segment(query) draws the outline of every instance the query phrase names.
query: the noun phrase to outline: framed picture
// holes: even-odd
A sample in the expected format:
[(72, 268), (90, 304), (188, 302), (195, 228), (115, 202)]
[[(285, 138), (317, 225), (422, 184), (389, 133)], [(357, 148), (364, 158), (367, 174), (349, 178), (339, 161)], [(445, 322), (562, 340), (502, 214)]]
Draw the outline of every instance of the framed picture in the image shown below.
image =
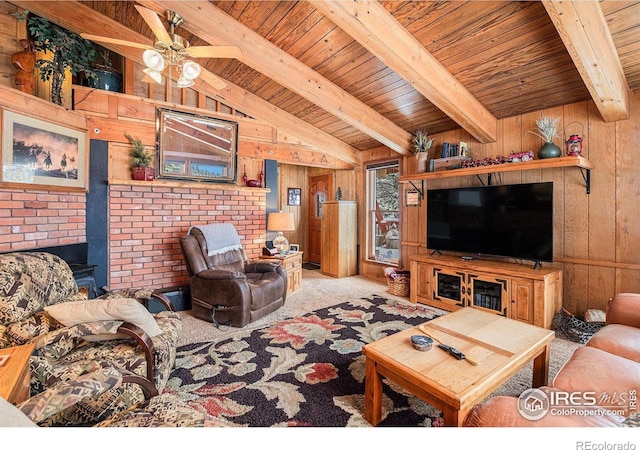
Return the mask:
[(288, 188), (288, 199), (287, 204), (289, 205), (296, 206), (300, 206), (301, 202), (301, 189), (299, 188)]
[(164, 178), (223, 183), (235, 183), (237, 178), (237, 153), (238, 123), (191, 113), (174, 111), (157, 107), (156, 126), (158, 158), (157, 167), (157, 178)]
[(407, 189), (405, 192), (405, 206), (420, 206), (420, 202), (421, 194), (418, 190), (411, 190)]
[(73, 190), (77, 189), (86, 191), (88, 184), (88, 164), (86, 132), (4, 110), (2, 122), (2, 183), (18, 183)]
[(290, 251), (293, 252), (298, 252), (299, 250), (299, 245), (297, 244), (290, 244)]

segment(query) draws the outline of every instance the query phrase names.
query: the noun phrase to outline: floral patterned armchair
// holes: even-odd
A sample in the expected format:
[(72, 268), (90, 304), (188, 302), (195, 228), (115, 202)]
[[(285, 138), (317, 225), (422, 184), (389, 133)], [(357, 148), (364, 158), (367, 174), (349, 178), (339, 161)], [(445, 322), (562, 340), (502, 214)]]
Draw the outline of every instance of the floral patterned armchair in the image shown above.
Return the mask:
[(83, 373), (73, 380), (61, 382), (16, 406), (12, 405), (0, 398), (0, 427), (41, 426), (48, 426), (59, 422), (57, 417), (65, 415), (64, 411), (92, 397), (103, 395), (126, 384), (138, 384), (144, 393), (145, 400), (96, 424), (97, 427), (193, 427), (218, 426), (216, 419), (187, 405), (170, 393), (158, 394), (154, 387), (146, 378), (110, 367), (101, 367), (96, 363), (86, 365), (81, 369)]
[[(176, 346), (182, 322), (165, 296), (146, 290), (114, 292), (92, 300), (79, 293), (70, 268), (61, 258), (47, 253), (36, 252), (32, 253), (11, 253), (0, 255), (0, 348), (33, 342), (37, 346), (30, 360), (32, 396), (60, 383), (73, 380), (80, 376), (86, 363), (97, 362), (102, 368), (109, 367), (129, 371), (145, 378), (159, 391), (163, 390), (175, 361)], [(66, 415), (58, 415), (59, 425), (81, 425), (94, 424), (142, 401), (144, 397), (139, 385), (128, 384), (108, 391), (98, 397), (81, 400), (66, 411)], [(157, 299), (170, 310), (151, 315), (142, 304)]]

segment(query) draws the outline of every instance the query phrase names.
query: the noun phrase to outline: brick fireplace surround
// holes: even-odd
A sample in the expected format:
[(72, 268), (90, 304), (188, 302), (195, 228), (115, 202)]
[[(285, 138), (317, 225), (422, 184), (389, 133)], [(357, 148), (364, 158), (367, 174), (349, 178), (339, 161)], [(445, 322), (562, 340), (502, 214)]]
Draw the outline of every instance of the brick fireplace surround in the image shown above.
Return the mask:
[[(175, 184), (156, 182), (147, 183), (125, 182), (110, 183), (108, 196), (109, 288), (147, 287), (155, 289), (169, 289), (188, 285), (188, 278), (178, 238), (187, 233), (190, 226), (220, 221), (233, 223), (237, 229), (249, 258), (258, 257), (266, 237), (266, 189), (216, 185)], [(86, 195), (32, 190), (2, 190), (0, 196), (0, 252), (5, 252), (86, 242), (86, 216)]]

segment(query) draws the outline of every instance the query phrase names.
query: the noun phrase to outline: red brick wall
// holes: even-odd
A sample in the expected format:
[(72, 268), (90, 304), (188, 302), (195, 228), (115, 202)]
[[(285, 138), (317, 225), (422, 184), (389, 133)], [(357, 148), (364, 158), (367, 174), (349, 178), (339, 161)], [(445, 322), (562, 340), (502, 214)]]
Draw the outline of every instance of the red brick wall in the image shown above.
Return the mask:
[(190, 226), (210, 223), (216, 221), (233, 223), (237, 229), (248, 257), (253, 258), (259, 256), (266, 237), (266, 189), (250, 189), (233, 186), (228, 188), (214, 187), (178, 187), (150, 184), (146, 185), (110, 185), (109, 192), (109, 288), (146, 287), (155, 289), (188, 286), (188, 278), (179, 242), (180, 237), (186, 234)]
[(0, 190), (0, 252), (16, 251), (44, 247), (81, 243), (86, 241), (86, 196), (85, 192), (75, 193), (40, 190)]

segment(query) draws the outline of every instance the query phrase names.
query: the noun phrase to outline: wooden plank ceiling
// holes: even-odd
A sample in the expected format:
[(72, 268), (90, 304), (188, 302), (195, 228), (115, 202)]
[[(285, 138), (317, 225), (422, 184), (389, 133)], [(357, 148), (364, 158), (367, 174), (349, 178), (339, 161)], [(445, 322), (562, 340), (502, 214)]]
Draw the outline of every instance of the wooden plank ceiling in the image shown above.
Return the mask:
[[(496, 120), (563, 104), (593, 99), (605, 121), (624, 119), (628, 114), (628, 90), (640, 88), (640, 1), (383, 1), (379, 2), (327, 0), (297, 1), (220, 1), (200, 2), (140, 0), (140, 4), (162, 15), (165, 10), (177, 11), (186, 21), (176, 31), (193, 45), (237, 45), (243, 50), (243, 59), (198, 59), (205, 69), (228, 83), (221, 91), (203, 82), (197, 88), (224, 97), (227, 104), (267, 122), (291, 130), (296, 127), (317, 141), (330, 136), (332, 153), (353, 163), (356, 152), (386, 146), (402, 154), (409, 154), (411, 134), (420, 128), (435, 133), (462, 127), (480, 142), (492, 142), (496, 137)], [(129, 1), (35, 2), (11, 1), (18, 6), (57, 21), (74, 31), (122, 38), (122, 29), (148, 43), (154, 34)], [(111, 48), (130, 58), (138, 49)], [(89, 21), (83, 16), (87, 11), (98, 20)]]

